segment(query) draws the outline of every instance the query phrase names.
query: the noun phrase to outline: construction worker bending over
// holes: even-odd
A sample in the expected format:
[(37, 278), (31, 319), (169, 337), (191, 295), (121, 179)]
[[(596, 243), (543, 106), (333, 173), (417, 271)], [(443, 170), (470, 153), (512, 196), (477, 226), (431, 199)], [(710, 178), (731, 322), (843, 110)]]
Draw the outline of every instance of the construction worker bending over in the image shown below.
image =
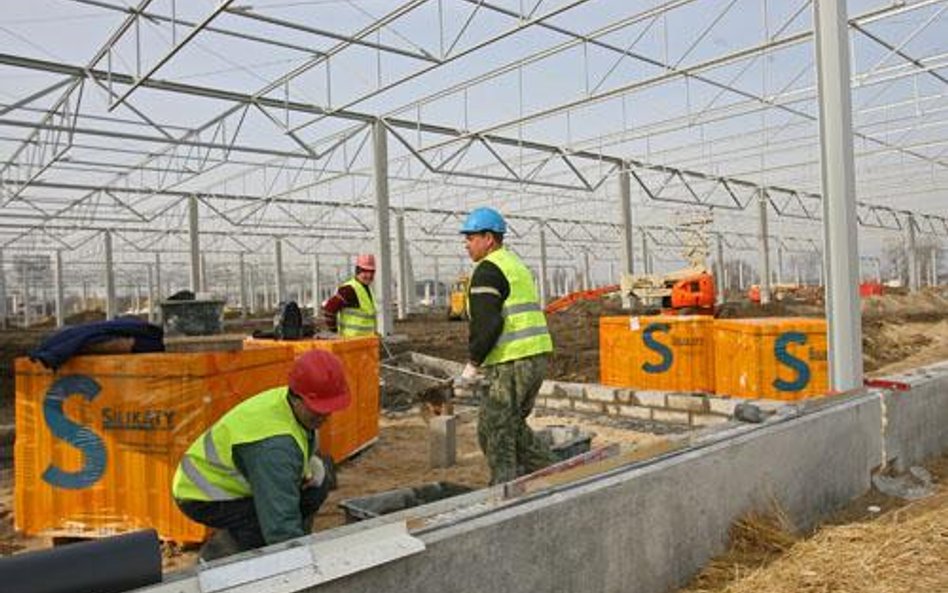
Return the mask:
[(172, 495), (183, 513), (193, 520), (218, 530), (201, 550), (201, 558), (208, 560), (310, 534), (313, 517), (335, 483), (331, 460), (316, 455), (314, 433), (333, 412), (346, 408), (351, 400), (342, 364), (334, 354), (315, 349), (299, 357), (290, 371), (287, 386), (267, 390), (243, 401), (224, 415), (189, 447), (179, 464), (173, 479)]
[(372, 335), (376, 332), (376, 310), (370, 287), (376, 270), (375, 259), (372, 254), (362, 254), (357, 257), (354, 277), (339, 286), (336, 293), (322, 304), (323, 316), (328, 329), (344, 337)]
[(478, 441), (490, 468), (492, 484), (502, 483), (544, 467), (555, 461), (550, 449), (536, 437), (526, 422), (533, 408), (538, 391), (545, 375), (553, 345), (536, 291), (532, 274), (519, 258), (502, 244), (507, 225), (498, 211), (488, 208), (479, 208), (470, 212), (460, 231), (464, 235), (467, 252), (475, 264), (468, 289), (467, 304), (469, 319), (469, 360), (459, 381), (462, 385), (474, 379), (482, 372), (489, 385), (487, 396), (481, 399), (477, 429)]

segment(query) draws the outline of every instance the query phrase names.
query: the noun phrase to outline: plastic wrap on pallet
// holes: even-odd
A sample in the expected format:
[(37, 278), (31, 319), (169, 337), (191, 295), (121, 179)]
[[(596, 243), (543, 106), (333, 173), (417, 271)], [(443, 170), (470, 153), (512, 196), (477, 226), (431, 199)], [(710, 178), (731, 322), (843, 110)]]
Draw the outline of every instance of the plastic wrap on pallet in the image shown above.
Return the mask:
[(699, 391), (710, 392), (714, 390), (714, 368), (713, 319), (707, 316), (615, 316), (600, 318), (600, 379), (603, 384), (630, 388), (678, 391)]
[(789, 401), (825, 395), (828, 389), (826, 323), (824, 319), (802, 318), (717, 319), (714, 326), (717, 393), (734, 397), (771, 399)]

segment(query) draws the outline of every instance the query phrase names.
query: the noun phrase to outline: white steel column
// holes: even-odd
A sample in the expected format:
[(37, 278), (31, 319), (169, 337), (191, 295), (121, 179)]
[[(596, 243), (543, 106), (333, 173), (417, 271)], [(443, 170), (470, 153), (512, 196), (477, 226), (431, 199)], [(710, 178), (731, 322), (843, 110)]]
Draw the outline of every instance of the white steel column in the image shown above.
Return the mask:
[(207, 263), (206, 254), (202, 253), (200, 257), (200, 280), (201, 278), (200, 287), (200, 291), (205, 293), (208, 292), (208, 267)]
[(8, 319), (7, 321), (8, 314), (5, 275), (5, 269), (3, 251), (0, 249), (0, 328), (7, 329)]
[(191, 195), (189, 198), (189, 228), (190, 250), (190, 291), (196, 293), (200, 291), (201, 269), (200, 245), (199, 230), (199, 217), (197, 196)]
[(717, 263), (717, 271), (720, 277), (715, 279), (715, 283), (717, 288), (717, 298), (718, 304), (724, 304), (726, 296), (726, 273), (724, 257), (724, 242), (722, 233), (717, 233), (716, 239)]
[(373, 124), (372, 136), (373, 140), (373, 174), (376, 203), (376, 219), (377, 281), (375, 285), (378, 316), (378, 332), (385, 337), (393, 332), (393, 322), (389, 308), (391, 301), (391, 260), (389, 214), (389, 198), (386, 130), (381, 120), (376, 120)]
[(548, 300), (548, 267), (547, 250), (545, 224), (541, 222), (539, 230), (540, 251), (539, 272), (539, 298), (541, 307), (546, 307)]
[(777, 248), (776, 280), (777, 284), (783, 284), (783, 278), (784, 248), (779, 242)]
[(882, 270), (881, 259), (878, 257), (874, 258), (875, 270), (875, 277), (877, 282), (881, 284), (882, 282)]
[(154, 265), (155, 271), (155, 283), (156, 291), (155, 289), (156, 305), (161, 303), (162, 298), (161, 294), (162, 290), (161, 258), (161, 253), (157, 252), (155, 254), (155, 261)]
[[(622, 228), (621, 274), (634, 274), (634, 241), (632, 221), (631, 194), (630, 174), (627, 162), (623, 163), (618, 178), (619, 183), (620, 221)], [(624, 301), (628, 300), (628, 296), (623, 296)], [(630, 306), (625, 304), (622, 306)]]
[(241, 319), (246, 320), (248, 316), (247, 281), (245, 256), (244, 252), (239, 252), (239, 268), (238, 272), (239, 286), (239, 300), (241, 311)]
[(642, 263), (643, 273), (647, 275), (652, 273), (652, 268), (650, 258), (647, 233), (643, 232), (641, 241), (642, 245)]
[(582, 290), (590, 290), (592, 287), (590, 267), (589, 260), (589, 253), (587, 249), (583, 249), (583, 274), (582, 278), (583, 282)]
[(440, 296), (441, 289), (440, 286), (441, 282), (440, 277), (439, 257), (434, 254), (433, 258), (434, 268), (433, 266), (434, 277), (434, 288), (433, 303), (435, 307), (439, 307), (441, 303)]
[(104, 231), (103, 235), (105, 256), (106, 315), (106, 319), (111, 320), (115, 318), (116, 314), (116, 303), (115, 284), (111, 231)]
[(398, 289), (397, 319), (402, 320), (406, 319), (408, 308), (408, 270), (407, 255), (404, 226), (404, 217), (402, 212), (396, 212), (396, 234), (397, 256), (396, 265)]
[(312, 299), (313, 317), (318, 317), (321, 303), (319, 277), (319, 258), (318, 254), (314, 254), (312, 258), (311, 267), (311, 281)]
[(285, 282), (283, 270), (282, 241), (281, 237), (274, 237), (274, 282), (275, 298), (274, 307), (279, 305), (279, 303), (284, 301), (286, 297), (285, 290)]
[(918, 253), (916, 237), (916, 226), (914, 216), (910, 214), (907, 217), (907, 247), (908, 281), (910, 291), (915, 292), (919, 290), (921, 282), (920, 279), (920, 263), (918, 257)]
[(761, 260), (760, 261), (760, 301), (762, 305), (770, 303), (771, 297), (770, 260), (768, 226), (768, 217), (767, 208), (770, 203), (765, 191), (759, 190), (758, 194), (759, 210), (759, 220)]
[(149, 303), (148, 310), (148, 321), (151, 323), (155, 323), (157, 310), (156, 309), (156, 296), (157, 292), (155, 289), (153, 269), (151, 264), (146, 264), (148, 292), (148, 299)]
[(26, 328), (30, 327), (32, 317), (31, 310), (31, 289), (30, 285), (31, 275), (31, 268), (29, 260), (23, 260), (23, 287), (22, 291), (23, 297), (23, 327)]
[(937, 245), (932, 245), (930, 253), (930, 275), (931, 279), (930, 284), (932, 286), (937, 286), (938, 282), (937, 255), (938, 248)]
[(738, 290), (743, 292), (745, 285), (745, 280), (744, 263), (742, 259), (738, 261)]
[(826, 313), (828, 325), (830, 388), (839, 392), (862, 387), (863, 378), (861, 316), (858, 290), (859, 266), (852, 127), (849, 42), (846, 3), (835, 0), (815, 0), (814, 8), (819, 97), (825, 269), (828, 280), (826, 287)]
[(249, 270), (250, 304), (250, 313), (255, 315), (257, 313), (258, 297), (257, 299), (258, 291), (257, 265), (251, 265)]
[(64, 316), (65, 318), (64, 301), (63, 270), (62, 251), (56, 249), (54, 259), (55, 266), (54, 273), (54, 293), (55, 305), (56, 327), (60, 328), (64, 326)]

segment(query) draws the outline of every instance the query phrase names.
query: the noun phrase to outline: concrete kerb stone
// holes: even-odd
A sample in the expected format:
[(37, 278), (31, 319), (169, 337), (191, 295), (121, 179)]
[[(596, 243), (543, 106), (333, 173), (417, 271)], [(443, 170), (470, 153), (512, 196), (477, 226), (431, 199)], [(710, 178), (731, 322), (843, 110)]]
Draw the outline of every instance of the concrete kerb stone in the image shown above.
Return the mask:
[(635, 403), (644, 406), (656, 408), (666, 408), (666, 393), (659, 391), (637, 391), (635, 394)]
[(587, 399), (595, 401), (611, 403), (617, 400), (617, 389), (603, 385), (593, 384), (585, 386), (585, 394)]
[(666, 398), (667, 403), (667, 407), (681, 410), (685, 410), (693, 412), (706, 412), (709, 410), (708, 397), (700, 394), (674, 393), (669, 393)]
[(573, 400), (567, 398), (547, 397), (539, 400), (538, 403), (541, 407), (557, 410), (573, 410)]
[(715, 397), (708, 397), (708, 410), (713, 413), (729, 416), (733, 416), (734, 409), (738, 404), (749, 400)]

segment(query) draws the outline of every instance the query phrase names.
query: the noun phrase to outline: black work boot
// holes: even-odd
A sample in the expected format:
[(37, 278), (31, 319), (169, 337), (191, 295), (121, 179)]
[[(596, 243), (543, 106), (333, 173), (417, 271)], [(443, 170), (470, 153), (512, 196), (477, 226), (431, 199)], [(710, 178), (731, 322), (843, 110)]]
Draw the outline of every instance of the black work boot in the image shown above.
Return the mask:
[(241, 552), (241, 548), (237, 542), (226, 529), (217, 529), (212, 535), (201, 547), (199, 553), (199, 558), (203, 561), (207, 562), (235, 554)]

